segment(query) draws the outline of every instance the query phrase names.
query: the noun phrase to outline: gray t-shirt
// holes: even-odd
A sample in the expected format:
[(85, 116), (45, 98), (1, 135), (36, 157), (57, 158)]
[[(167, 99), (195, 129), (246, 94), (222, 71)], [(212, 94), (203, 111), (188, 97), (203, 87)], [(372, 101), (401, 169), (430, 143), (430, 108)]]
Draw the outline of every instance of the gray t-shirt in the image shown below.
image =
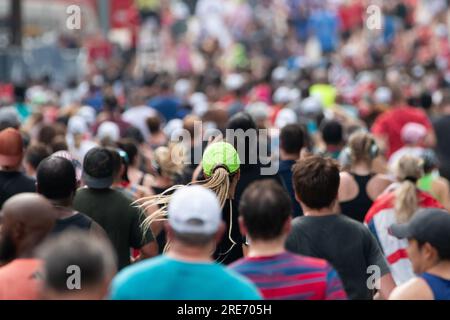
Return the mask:
[(368, 288), (367, 279), (375, 273), (367, 271), (369, 266), (378, 266), (382, 276), (390, 272), (387, 262), (376, 240), (370, 232), (364, 225), (345, 216), (338, 214), (339, 215), (319, 216), (320, 217), (306, 216), (298, 217), (293, 220), (291, 233), (290, 233), (286, 242), (286, 248), (291, 252), (323, 259), (327, 260), (337, 271), (343, 282), (345, 290), (350, 299), (372, 299), (373, 295), (372, 290)]

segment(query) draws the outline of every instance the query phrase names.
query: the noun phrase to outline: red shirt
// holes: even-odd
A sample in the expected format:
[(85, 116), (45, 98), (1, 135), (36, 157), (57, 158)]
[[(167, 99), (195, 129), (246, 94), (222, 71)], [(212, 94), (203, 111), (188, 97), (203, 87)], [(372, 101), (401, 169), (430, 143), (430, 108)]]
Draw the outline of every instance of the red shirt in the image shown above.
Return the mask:
[(410, 122), (419, 123), (426, 127), (429, 133), (432, 129), (432, 125), (425, 112), (420, 109), (408, 106), (402, 106), (386, 111), (377, 117), (371, 129), (372, 133), (377, 136), (382, 136), (386, 137), (388, 141), (387, 150), (387, 159), (393, 153), (405, 145), (404, 144), (401, 138), (401, 131), (404, 125)]
[(16, 259), (0, 268), (0, 300), (35, 300), (39, 298), (38, 294), (39, 280), (38, 272), (41, 265), (41, 261), (37, 259)]

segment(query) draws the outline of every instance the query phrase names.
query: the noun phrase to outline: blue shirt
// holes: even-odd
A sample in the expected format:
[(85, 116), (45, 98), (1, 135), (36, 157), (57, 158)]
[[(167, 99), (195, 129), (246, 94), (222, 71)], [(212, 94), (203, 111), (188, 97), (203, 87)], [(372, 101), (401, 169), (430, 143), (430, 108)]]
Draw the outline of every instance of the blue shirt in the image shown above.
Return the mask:
[(280, 160), (279, 167), (279, 174), (288, 193), (291, 199), (293, 214), (294, 217), (301, 216), (304, 214), (299, 204), (295, 198), (295, 194), (292, 182), (292, 167), (296, 161), (294, 160)]
[(178, 114), (177, 115), (178, 111), (181, 106), (181, 101), (177, 98), (173, 96), (158, 96), (151, 99), (147, 104), (159, 112), (164, 118), (166, 122), (168, 122), (173, 119), (177, 118)]
[(256, 287), (243, 277), (219, 264), (211, 262), (197, 263), (180, 261), (163, 255), (133, 265), (124, 269), (114, 278), (111, 291), (111, 298), (115, 300), (257, 300), (262, 299)]
[(421, 276), (427, 283), (430, 288), (433, 292), (434, 300), (450, 300), (450, 280), (442, 278), (438, 276), (428, 273), (424, 272)]

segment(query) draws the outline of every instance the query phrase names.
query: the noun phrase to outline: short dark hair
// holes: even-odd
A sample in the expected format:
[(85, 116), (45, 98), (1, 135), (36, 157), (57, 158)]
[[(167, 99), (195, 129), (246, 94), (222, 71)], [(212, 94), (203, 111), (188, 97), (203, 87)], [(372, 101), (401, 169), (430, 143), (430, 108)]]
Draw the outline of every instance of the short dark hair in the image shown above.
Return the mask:
[(338, 121), (334, 120), (325, 120), (325, 121), (321, 126), (321, 131), (322, 137), (325, 143), (328, 144), (333, 145), (337, 145), (343, 142), (343, 128), (342, 124)]
[(304, 133), (302, 127), (298, 124), (289, 124), (282, 128), (280, 135), (280, 147), (286, 152), (290, 154), (299, 154), (304, 145)]
[(282, 229), (292, 212), (291, 199), (282, 187), (272, 179), (267, 179), (254, 182), (245, 190), (240, 201), (239, 212), (243, 219), (249, 234), (252, 239), (270, 240), (279, 237), (282, 233)]
[(138, 147), (136, 143), (131, 139), (125, 138), (118, 140), (117, 144), (119, 148), (126, 152), (127, 155), (129, 160), (129, 164), (134, 163), (138, 155)]
[(107, 148), (101, 147), (95, 147), (88, 151), (84, 158), (83, 165), (83, 171), (92, 177), (97, 178), (101, 178), (110, 177), (114, 175), (115, 163), (113, 154)]
[(91, 235), (85, 231), (75, 230), (70, 230), (48, 239), (38, 250), (37, 254), (43, 261), (43, 278), (44, 288), (53, 290), (57, 292), (68, 293), (71, 291), (67, 286), (67, 271), (69, 266), (77, 266), (82, 270), (81, 283), (81, 290), (88, 290), (96, 287), (102, 285), (107, 278), (112, 277), (116, 271), (117, 265), (116, 255), (111, 245), (107, 239), (102, 237)]
[(336, 199), (340, 181), (339, 167), (336, 161), (328, 157), (314, 156), (310, 156), (298, 161), (293, 167), (293, 185), (297, 196), (307, 207), (314, 209), (320, 209), (330, 207)]
[(67, 198), (76, 191), (77, 186), (76, 173), (72, 162), (64, 158), (57, 156), (51, 156), (43, 160), (39, 165), (37, 169), (37, 176), (36, 174), (38, 188), (38, 192), (47, 198), (55, 200)]
[(147, 126), (151, 134), (157, 133), (161, 128), (161, 120), (159, 116), (158, 115), (154, 115), (147, 118), (146, 121)]
[(49, 156), (50, 156), (50, 153), (48, 149), (44, 144), (40, 143), (35, 143), (30, 145), (27, 149), (25, 153), (25, 160), (33, 169), (37, 169), (37, 168), (41, 162), (42, 161)]

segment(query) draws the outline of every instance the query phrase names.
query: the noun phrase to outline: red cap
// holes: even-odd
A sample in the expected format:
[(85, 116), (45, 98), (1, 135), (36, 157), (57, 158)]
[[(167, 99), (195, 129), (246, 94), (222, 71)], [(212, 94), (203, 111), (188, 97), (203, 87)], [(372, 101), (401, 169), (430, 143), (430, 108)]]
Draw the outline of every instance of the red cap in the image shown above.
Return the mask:
[(0, 131), (0, 166), (4, 166), (13, 167), (19, 165), (22, 160), (23, 154), (23, 142), (22, 137), (20, 133), (17, 129), (12, 128), (8, 128)]

